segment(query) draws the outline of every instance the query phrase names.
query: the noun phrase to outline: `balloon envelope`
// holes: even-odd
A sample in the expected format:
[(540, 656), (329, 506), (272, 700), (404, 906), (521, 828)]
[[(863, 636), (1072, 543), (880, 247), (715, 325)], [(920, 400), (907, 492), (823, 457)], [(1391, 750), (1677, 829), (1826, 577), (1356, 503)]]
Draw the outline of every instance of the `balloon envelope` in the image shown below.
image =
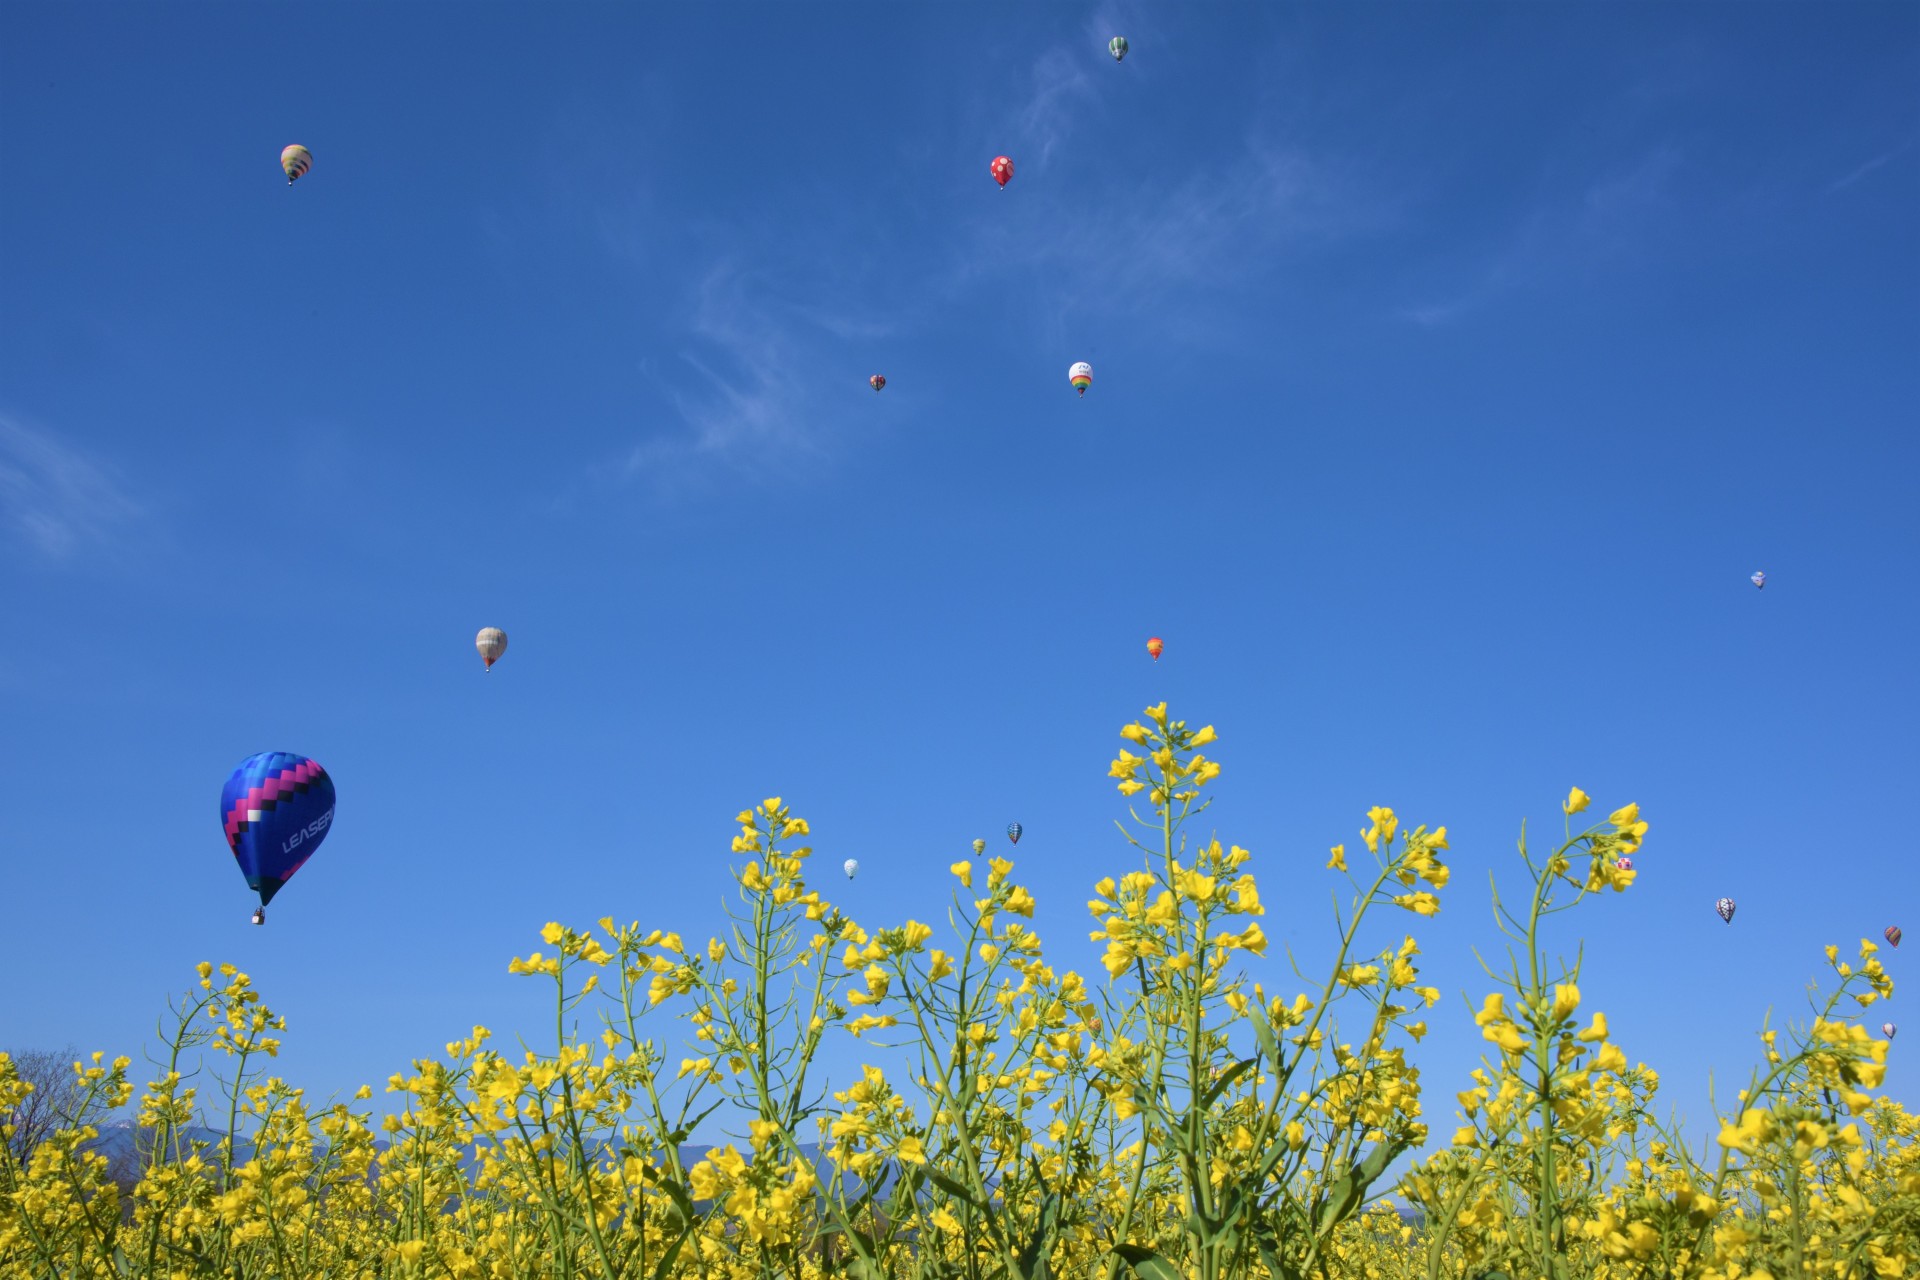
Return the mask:
[(488, 626), (477, 633), (475, 645), (488, 670), (504, 654), (508, 643), (506, 634), (500, 629)]
[(311, 153), (305, 146), (294, 144), (286, 147), (281, 154), (281, 163), (290, 185), (310, 169), (313, 161)]
[(843, 865), (843, 870), (849, 879), (854, 877), (858, 869), (858, 861), (853, 859), (847, 859)]
[(990, 165), (990, 174), (1003, 190), (1013, 175), (1014, 169), (1013, 164), (1007, 156), (1001, 155), (994, 158)]
[(975, 839), (972, 843), (972, 848), (975, 855), (980, 855), (984, 854), (987, 842), (983, 839)]
[(876, 392), (880, 391), (885, 387), (887, 380), (884, 375), (876, 374), (869, 379), (871, 385)]
[(1022, 826), (1016, 821), (1009, 824), (1007, 831), (1008, 836), (1011, 842), (1017, 845), (1023, 832)]
[(1903, 935), (1901, 929), (1897, 926), (1890, 926), (1884, 931), (1884, 935), (1891, 946), (1897, 948)]
[(1631, 871), (1633, 868), (1632, 858), (1624, 856), (1616, 860), (1616, 868), (1621, 871)]
[(1129, 49), (1129, 44), (1125, 37), (1115, 36), (1109, 42), (1109, 51), (1117, 62), (1123, 60)]
[(1724, 921), (1730, 924), (1736, 909), (1736, 905), (1733, 899), (1726, 897), (1716, 900), (1715, 907), (1716, 911)]
[(1882, 1025), (1883, 1034), (1890, 1040), (1896, 1036), (1897, 1032), (1897, 1026), (1891, 1022), (1887, 1022)]
[(1766, 577), (1765, 572), (1757, 571), (1751, 575), (1750, 579), (1757, 588), (1764, 588)]
[(1070, 368), (1069, 373), (1070, 382), (1076, 391), (1083, 395), (1090, 385), (1093, 371), (1089, 363), (1083, 361), (1074, 363)]
[(311, 759), (287, 752), (266, 752), (250, 757), (235, 769), (222, 790), (221, 815), (226, 838), (250, 889), (257, 892), (264, 907), (316, 850), (329, 832), (335, 805), (335, 788), (325, 770)]
[(1158, 637), (1151, 637), (1147, 643), (1147, 650), (1155, 661), (1161, 656), (1164, 648), (1162, 639)]

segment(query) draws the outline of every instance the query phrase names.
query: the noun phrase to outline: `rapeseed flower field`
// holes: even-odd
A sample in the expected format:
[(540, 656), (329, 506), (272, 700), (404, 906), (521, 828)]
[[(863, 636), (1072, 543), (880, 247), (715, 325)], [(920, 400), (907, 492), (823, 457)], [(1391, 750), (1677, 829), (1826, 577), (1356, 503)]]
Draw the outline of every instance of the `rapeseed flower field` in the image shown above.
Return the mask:
[[(371, 1089), (323, 1106), (271, 1071), (287, 1022), (234, 966), (205, 964), (172, 1011), (158, 1075), (137, 1083), (127, 1056), (76, 1062), (80, 1105), (24, 1159), (0, 1143), (0, 1274), (10, 1277), (349, 1277), (966, 1280), (1408, 1280), (1457, 1277), (1749, 1280), (1920, 1275), (1920, 1171), (1915, 1118), (1877, 1093), (1889, 1045), (1864, 1026), (1865, 1011), (1893, 991), (1872, 941), (1825, 951), (1831, 976), (1806, 1025), (1762, 1030), (1754, 1072), (1704, 1152), (1657, 1118), (1659, 1074), (1611, 1038), (1606, 1014), (1583, 1003), (1579, 970), (1546, 959), (1564, 914), (1595, 894), (1631, 892), (1648, 822), (1631, 802), (1596, 822), (1577, 787), (1565, 799), (1566, 833), (1549, 850), (1529, 850), (1495, 906), (1515, 960), (1472, 1015), (1489, 1047), (1482, 1067), (1441, 1095), (1456, 1125), (1446, 1146), (1432, 1146), (1418, 1048), (1441, 993), (1422, 982), (1416, 936), (1364, 954), (1361, 925), (1398, 909), (1412, 926), (1441, 910), (1449, 885), (1447, 832), (1374, 807), (1355, 849), (1333, 845), (1327, 867), (1350, 883), (1336, 950), (1299, 992), (1271, 991), (1243, 975), (1241, 959), (1269, 948), (1252, 852), (1187, 831), (1221, 773), (1212, 726), (1192, 730), (1160, 704), (1126, 727), (1109, 772), (1130, 804), (1132, 867), (1091, 887), (1093, 972), (1056, 967), (1031, 924), (1035, 901), (1006, 858), (956, 860), (944, 922), (868, 926), (847, 917), (810, 882), (809, 823), (776, 797), (741, 812), (732, 845), (740, 898), (724, 928), (703, 942), (606, 917), (589, 929), (552, 923), (509, 971), (552, 991), (552, 1048), (510, 1055), (482, 1028), (385, 1082), (398, 1107), (376, 1121)], [(116, 1182), (96, 1144), (104, 1117), (132, 1103), (141, 1140), (138, 1176)], [(870, 1052), (860, 1079), (829, 1092), (815, 1064), (828, 1038), (852, 1036)], [(15, 1112), (33, 1086), (0, 1054), (0, 1116)], [(738, 1137), (690, 1148), (693, 1131), (712, 1120)]]

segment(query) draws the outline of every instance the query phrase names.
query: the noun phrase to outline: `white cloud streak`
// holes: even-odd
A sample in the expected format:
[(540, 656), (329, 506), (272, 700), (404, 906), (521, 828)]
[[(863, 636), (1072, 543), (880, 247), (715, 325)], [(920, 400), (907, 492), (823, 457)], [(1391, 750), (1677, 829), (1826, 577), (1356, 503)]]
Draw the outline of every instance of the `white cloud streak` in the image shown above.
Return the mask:
[(0, 525), (46, 558), (64, 562), (86, 549), (107, 546), (121, 527), (140, 514), (140, 509), (115, 478), (81, 452), (53, 435), (0, 413)]
[[(731, 250), (690, 288), (686, 304), (687, 342), (674, 361), (644, 369), (672, 413), (606, 474), (667, 492), (718, 472), (774, 474), (797, 461), (826, 461), (848, 441), (849, 423), (833, 416), (850, 374), (836, 354), (848, 343), (872, 344), (935, 319), (986, 285), (1032, 291), (1037, 322), (1063, 331), (1091, 314), (1154, 309), (1166, 328), (1197, 334), (1210, 323), (1198, 309), (1170, 315), (1196, 297), (1262, 280), (1278, 263), (1274, 251), (1312, 238), (1346, 237), (1376, 229), (1393, 215), (1386, 201), (1370, 200), (1303, 149), (1256, 138), (1222, 168), (1171, 180), (1145, 168), (1123, 172), (1074, 207), (1035, 188), (989, 216), (954, 228), (933, 254), (892, 271), (879, 251), (849, 257), (839, 251), (850, 229), (781, 224), (782, 256), (762, 259)], [(1000, 117), (1036, 165), (1059, 153), (1101, 103), (1096, 71), (1107, 70), (1104, 35), (1127, 24), (1110, 14), (1096, 17), (1080, 43), (1062, 44), (1035, 57), (1028, 74), (1030, 90)], [(700, 238), (752, 244), (754, 235), (708, 226)], [(909, 274), (919, 283), (908, 292), (888, 283)]]
[(770, 472), (825, 453), (830, 426), (820, 409), (826, 398), (811, 337), (821, 333), (841, 339), (881, 337), (888, 327), (848, 311), (788, 301), (772, 283), (728, 261), (710, 270), (693, 291), (688, 328), (697, 345), (680, 353), (681, 361), (695, 376), (690, 387), (684, 379), (659, 378), (687, 430), (662, 432), (632, 449), (620, 469), (623, 476), (669, 485), (686, 478), (687, 469), (709, 463), (749, 472)]
[(1866, 161), (1830, 185), (1826, 190), (1826, 194), (1833, 194), (1852, 186), (1897, 158), (1913, 146), (1914, 142), (1910, 140)]
[(1468, 315), (1506, 291), (1566, 269), (1576, 259), (1631, 251), (1642, 235), (1648, 217), (1667, 205), (1674, 178), (1683, 165), (1679, 148), (1663, 143), (1640, 156), (1634, 163), (1593, 179), (1573, 201), (1542, 201), (1525, 213), (1516, 232), (1482, 264), (1473, 283), (1444, 300), (1404, 306), (1397, 311), (1399, 318), (1428, 328), (1448, 324)]
[(1033, 92), (1019, 116), (1017, 127), (1030, 146), (1037, 146), (1039, 160), (1043, 163), (1070, 137), (1078, 108), (1095, 97), (1094, 85), (1086, 69), (1088, 58), (1056, 46), (1037, 59), (1032, 72)]

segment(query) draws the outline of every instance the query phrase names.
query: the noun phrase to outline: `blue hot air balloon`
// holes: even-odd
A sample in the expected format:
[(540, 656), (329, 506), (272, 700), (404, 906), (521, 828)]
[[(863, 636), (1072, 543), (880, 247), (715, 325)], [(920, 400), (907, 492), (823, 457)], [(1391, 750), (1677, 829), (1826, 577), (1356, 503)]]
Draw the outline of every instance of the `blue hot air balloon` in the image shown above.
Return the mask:
[(324, 769), (312, 759), (285, 752), (267, 752), (251, 756), (237, 767), (223, 788), (220, 811), (227, 840), (250, 889), (259, 893), (261, 908), (254, 913), (254, 924), (264, 923), (264, 907), (316, 850), (330, 829), (335, 807), (335, 787)]
[(1017, 821), (1009, 824), (1007, 831), (1009, 839), (1012, 843), (1017, 845), (1023, 832), (1022, 826)]

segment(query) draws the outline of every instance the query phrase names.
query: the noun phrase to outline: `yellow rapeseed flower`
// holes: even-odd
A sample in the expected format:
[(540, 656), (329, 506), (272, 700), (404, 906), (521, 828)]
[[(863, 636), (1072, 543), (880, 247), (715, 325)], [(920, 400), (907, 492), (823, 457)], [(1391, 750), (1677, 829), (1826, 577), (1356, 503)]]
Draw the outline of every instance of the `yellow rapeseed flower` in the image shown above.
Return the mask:
[(1377, 853), (1383, 842), (1390, 846), (1397, 827), (1397, 817), (1391, 808), (1376, 806), (1369, 810), (1368, 816), (1373, 825), (1361, 833), (1370, 850)]

